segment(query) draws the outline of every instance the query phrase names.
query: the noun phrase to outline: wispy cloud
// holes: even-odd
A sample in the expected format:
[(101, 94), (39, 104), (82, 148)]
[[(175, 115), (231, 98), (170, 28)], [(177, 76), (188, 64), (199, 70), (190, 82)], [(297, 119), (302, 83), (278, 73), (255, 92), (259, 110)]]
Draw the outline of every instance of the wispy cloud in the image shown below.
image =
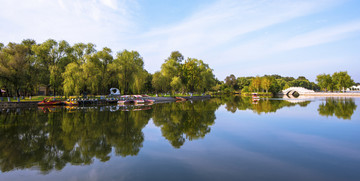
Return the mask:
[(278, 44), (278, 45), (274, 50), (280, 51), (308, 47), (330, 42), (345, 38), (350, 36), (351, 34), (352, 33), (360, 31), (360, 20), (352, 22), (351, 22), (330, 27), (323, 28), (310, 32), (302, 34), (299, 35), (284, 41)]
[[(210, 4), (202, 4), (201, 9), (194, 10), (192, 14), (179, 15), (184, 19), (163, 26), (146, 29), (142, 29), (142, 17), (148, 15), (139, 10), (144, 7), (135, 0), (45, 0), (0, 0), (0, 27), (1, 42), (6, 43), (10, 41), (20, 42), (24, 38), (32, 38), (40, 42), (52, 37), (57, 40), (65, 39), (71, 43), (80, 42), (93, 42), (100, 48), (106, 45), (116, 51), (127, 49), (138, 50), (145, 60), (145, 68), (151, 72), (158, 70), (166, 57), (168, 57), (171, 51), (178, 50), (185, 56), (203, 59), (214, 69), (217, 76), (221, 79), (230, 73), (255, 71), (278, 64), (296, 67), (300, 63), (292, 63), (289, 57), (297, 56), (288, 52), (297, 51), (319, 45), (323, 46), (332, 42), (342, 40), (354, 36), (359, 36), (360, 28), (360, 19), (354, 19), (334, 22), (330, 19), (311, 19), (324, 12), (328, 12), (349, 1), (341, 0), (264, 0), (258, 1), (238, 0), (216, 0)], [(320, 62), (329, 57), (317, 57)], [(340, 52), (336, 59), (342, 58)], [(250, 74), (255, 76), (258, 72)]]
[(50, 38), (59, 40), (64, 39), (71, 42), (92, 42), (101, 46), (110, 46), (113, 39), (119, 36), (124, 36), (136, 26), (132, 19), (134, 7), (132, 7), (134, 1), (98, 0), (89, 1), (85, 0), (59, 0), (55, 1), (35, 0), (30, 1), (16, 0), (8, 1), (0, 0), (0, 21), (2, 41), (20, 41), (26, 38), (32, 38), (40, 42)]
[[(307, 22), (301, 21), (301, 18), (306, 18), (315, 14), (334, 8), (344, 1), (301, 1), (303, 0), (285, 1), (281, 0), (275, 1), (236, 1), (220, 0), (212, 4), (207, 6), (184, 19), (183, 21), (161, 27), (157, 27), (138, 36), (131, 47), (140, 51), (144, 57), (151, 65), (147, 64), (147, 68), (151, 71), (158, 70), (162, 62), (169, 54), (172, 50), (178, 50), (186, 56), (199, 58), (203, 59), (215, 68), (215, 72), (221, 78), (228, 74), (230, 68), (232, 73), (245, 72), (256, 67), (272, 66), (277, 63), (283, 63), (284, 60), (266, 61), (265, 58), (269, 59), (273, 56), (292, 50), (324, 44), (346, 38), (351, 37), (352, 33), (359, 33), (360, 29), (360, 21), (344, 22), (336, 24), (317, 22), (319, 26), (310, 26), (318, 20)], [(285, 63), (291, 67), (298, 66), (297, 61), (293, 66), (290, 59)], [(240, 67), (241, 62), (246, 65)], [(300, 21), (300, 25), (295, 23)]]
[[(244, 1), (235, 1), (221, 0), (201, 10), (187, 18), (182, 22), (163, 27), (155, 28), (139, 37), (139, 44), (135, 44), (146, 54), (153, 52), (157, 52), (162, 59), (171, 51), (177, 49), (182, 51), (185, 55), (206, 58), (210, 58), (211, 63), (215, 63), (217, 60), (210, 57), (222, 57), (222, 52), (228, 52), (227, 50), (236, 47), (237, 54), (233, 54), (225, 61), (237, 61), (236, 57), (242, 57), (241, 51), (241, 47), (252, 47), (253, 52), (263, 48), (261, 42), (268, 40), (267, 36), (262, 36), (262, 40), (255, 38), (250, 40), (246, 40), (248, 35), (260, 31), (264, 29), (299, 17), (308, 15), (322, 10), (332, 6), (337, 3), (334, 1)], [(159, 59), (160, 57), (155, 56), (150, 59)], [(247, 53), (248, 48), (246, 48), (244, 53)]]

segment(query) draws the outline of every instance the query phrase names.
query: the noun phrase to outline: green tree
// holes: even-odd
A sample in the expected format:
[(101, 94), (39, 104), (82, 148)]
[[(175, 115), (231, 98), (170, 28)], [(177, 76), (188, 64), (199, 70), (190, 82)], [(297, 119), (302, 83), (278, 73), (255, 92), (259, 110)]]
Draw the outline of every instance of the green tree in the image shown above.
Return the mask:
[[(160, 71), (162, 75), (165, 82), (166, 87), (164, 90), (164, 91), (168, 91), (172, 88), (171, 85), (170, 85), (174, 77), (180, 77), (180, 68), (181, 64), (170, 56), (162, 65), (161, 67), (161, 71)], [(177, 91), (179, 90), (175, 90), (173, 91)], [(180, 87), (179, 88), (180, 90)]]
[(231, 75), (226, 77), (225, 80), (224, 79), (226, 85), (232, 89), (235, 90), (238, 88), (237, 81), (236, 77), (232, 74)]
[(318, 75), (317, 76), (316, 81), (317, 81), (320, 88), (326, 91), (331, 90), (332, 92), (334, 85), (333, 87), (333, 82), (332, 78), (330, 74), (320, 74)]
[(238, 87), (239, 89), (243, 89), (245, 86), (249, 86), (251, 82), (251, 79), (250, 79), (246, 77), (238, 77), (237, 80)]
[(29, 50), (27, 46), (23, 44), (9, 43), (6, 47), (1, 50), (0, 55), (0, 78), (3, 82), (8, 83), (8, 88), (12, 88), (16, 93), (19, 98), (21, 89), (25, 89), (28, 81), (33, 75), (30, 74), (32, 73), (31, 69), (33, 62), (32, 56), (29, 54)]
[(180, 77), (173, 77), (173, 78), (170, 84), (172, 88), (173, 92), (173, 94), (174, 94), (176, 90), (180, 90), (182, 87), (183, 86), (181, 81)]
[(256, 77), (252, 79), (250, 86), (251, 91), (252, 90), (256, 90), (254, 91), (259, 92), (261, 85), (261, 77), (257, 76)]
[(166, 78), (161, 74), (161, 72), (157, 71), (159, 72), (155, 72), (153, 76), (152, 83), (152, 84), (154, 88), (157, 93), (161, 92), (165, 92), (167, 88), (166, 82), (167, 82)]
[(187, 90), (191, 92), (204, 92), (208, 90), (214, 85), (215, 85), (215, 79), (211, 68), (201, 60), (196, 59), (192, 58), (188, 58), (185, 62), (183, 66), (184, 83), (185, 85)]
[(174, 60), (179, 63), (181, 63), (184, 59), (183, 55), (178, 51), (175, 51), (171, 52), (170, 58), (169, 56), (165, 61), (165, 62), (172, 59), (173, 60)]
[[(132, 51), (124, 50), (124, 51), (117, 53), (117, 56), (113, 63), (113, 65), (117, 71), (118, 83), (120, 87), (120, 88), (124, 94), (127, 94), (135, 92), (137, 90), (141, 90), (141, 86), (143, 86), (143, 84), (139, 83), (136, 84), (136, 80), (138, 81), (142, 80), (142, 83), (144, 83), (146, 78), (143, 66), (144, 66), (144, 63), (142, 58), (138, 52), (136, 51)], [(136, 90), (133, 89), (136, 88)]]
[(265, 76), (266, 77), (261, 78), (261, 88), (267, 91), (266, 92), (267, 94), (270, 87), (272, 82), (270, 78)]
[(344, 90), (345, 92), (346, 88), (348, 88), (355, 84), (353, 80), (348, 74), (347, 71), (341, 71), (339, 72), (335, 72), (332, 76), (333, 81), (335, 85), (338, 89), (339, 91)]
[(84, 66), (84, 73), (86, 77), (85, 79), (88, 80), (93, 80), (91, 81), (87, 81), (87, 86), (92, 90), (90, 90), (93, 94), (98, 93), (106, 94), (110, 87), (111, 81), (111, 76), (113, 76), (113, 71), (109, 69), (111, 68), (109, 66), (113, 61), (113, 57), (110, 52), (112, 52), (110, 48), (104, 47), (103, 50), (97, 52), (90, 55), (86, 55)]
[(66, 96), (73, 95), (80, 95), (80, 94), (82, 90), (85, 85), (85, 82), (83, 74), (83, 70), (79, 64), (75, 62), (74, 62), (67, 65), (65, 71), (62, 75), (64, 79), (64, 93)]
[(67, 55), (71, 55), (73, 50), (67, 42), (63, 40), (59, 42), (59, 43), (52, 39), (50, 39), (41, 44), (33, 46), (32, 49), (35, 53), (36, 59), (41, 72), (41, 76), (45, 76), (41, 81), (42, 84), (53, 87), (53, 94), (56, 94), (57, 90), (61, 89), (62, 84), (63, 80), (61, 74), (65, 69), (66, 65), (70, 63), (73, 60)]
[(73, 50), (73, 55), (76, 61), (78, 61), (79, 64), (84, 64), (88, 58), (90, 56), (96, 52), (95, 45), (91, 43), (86, 44), (82, 43), (77, 43), (73, 45), (72, 48), (74, 51)]

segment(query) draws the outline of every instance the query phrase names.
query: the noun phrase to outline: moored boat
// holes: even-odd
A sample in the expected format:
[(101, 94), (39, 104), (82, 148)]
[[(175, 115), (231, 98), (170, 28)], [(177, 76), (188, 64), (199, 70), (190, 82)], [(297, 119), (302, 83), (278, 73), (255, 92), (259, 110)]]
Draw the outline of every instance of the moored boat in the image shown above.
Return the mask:
[(156, 101), (152, 99), (145, 99), (145, 101), (144, 99), (145, 103), (150, 104), (152, 104)]
[(176, 102), (182, 102), (188, 100), (186, 98), (180, 97), (174, 97), (176, 98)]
[(138, 99), (140, 98), (134, 100), (135, 105), (136, 104), (141, 104), (145, 103), (144, 99)]
[(50, 97), (48, 98), (44, 98), (44, 100), (38, 103), (39, 106), (52, 105), (62, 105), (63, 103), (64, 102), (60, 99), (54, 97)]
[(74, 106), (79, 104), (76, 98), (77, 97), (71, 96), (70, 95), (69, 99), (68, 99), (65, 101), (64, 102), (65, 104), (70, 106)]
[(256, 94), (258, 93), (252, 93), (252, 100), (255, 102), (260, 100), (260, 97)]

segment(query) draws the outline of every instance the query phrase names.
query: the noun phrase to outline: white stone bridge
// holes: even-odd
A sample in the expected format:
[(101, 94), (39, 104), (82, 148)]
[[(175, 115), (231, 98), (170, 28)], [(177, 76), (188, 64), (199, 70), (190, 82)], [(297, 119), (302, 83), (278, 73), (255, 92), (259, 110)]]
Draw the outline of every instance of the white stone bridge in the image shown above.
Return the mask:
[(285, 95), (291, 95), (296, 92), (297, 92), (301, 95), (302, 94), (307, 94), (316, 92), (312, 90), (311, 90), (301, 87), (290, 87), (284, 90), (282, 90), (282, 93)]

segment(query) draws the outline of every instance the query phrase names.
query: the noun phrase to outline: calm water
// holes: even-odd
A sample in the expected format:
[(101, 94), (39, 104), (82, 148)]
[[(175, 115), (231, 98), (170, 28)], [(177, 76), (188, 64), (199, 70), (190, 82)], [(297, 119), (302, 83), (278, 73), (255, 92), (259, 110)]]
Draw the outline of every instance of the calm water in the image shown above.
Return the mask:
[(308, 180), (360, 180), (360, 116), (359, 112), (360, 98), (318, 99), (300, 99), (292, 100), (274, 99), (262, 100), (254, 105), (251, 100), (238, 97), (228, 97), (226, 98), (192, 102), (158, 104), (139, 107), (92, 107), (78, 108), (54, 107), (56, 108), (1, 110), (0, 115), (0, 180), (28, 180), (139, 180)]

